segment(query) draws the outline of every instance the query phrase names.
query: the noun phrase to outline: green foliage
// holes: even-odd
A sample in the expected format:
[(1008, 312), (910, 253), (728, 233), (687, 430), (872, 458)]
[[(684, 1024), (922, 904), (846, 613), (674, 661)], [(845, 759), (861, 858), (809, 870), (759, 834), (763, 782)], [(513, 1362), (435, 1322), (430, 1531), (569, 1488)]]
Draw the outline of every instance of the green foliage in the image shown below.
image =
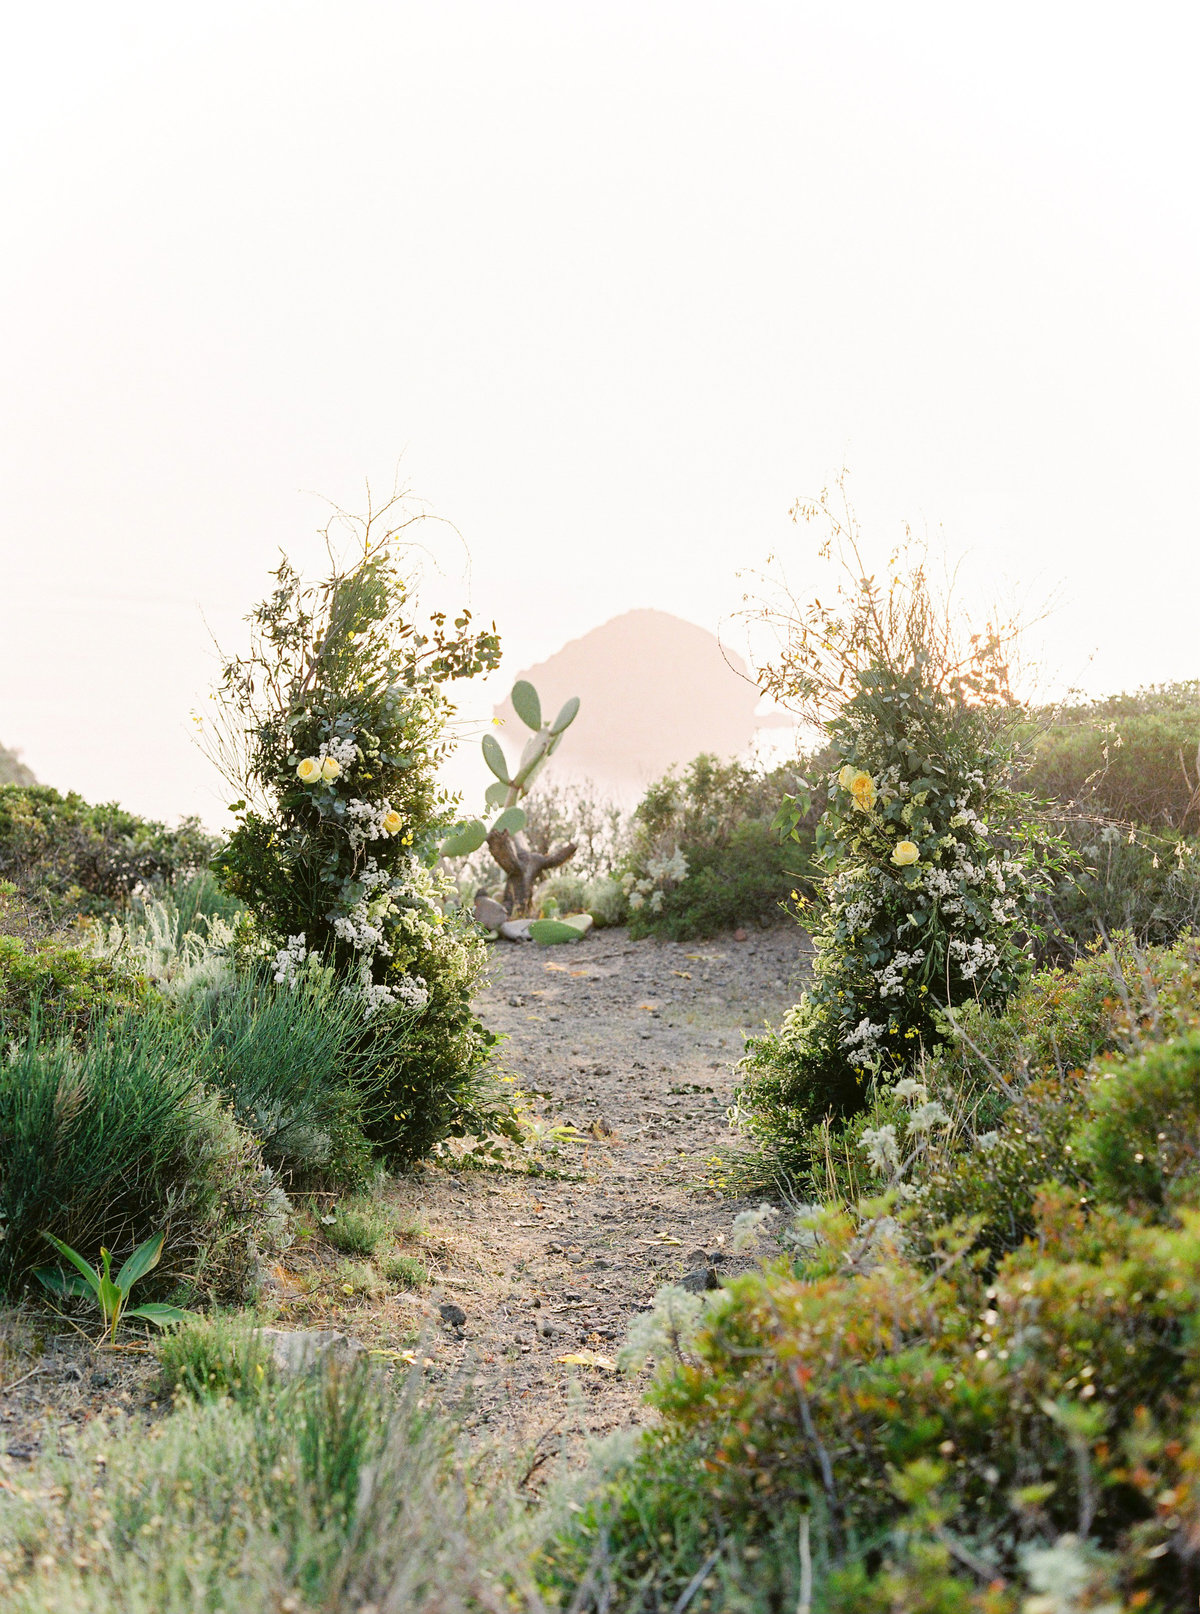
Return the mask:
[(164, 1287), (185, 1282), (200, 1293), (241, 1299), (255, 1287), (260, 1259), (285, 1232), (287, 1205), (253, 1144), (199, 1078), (193, 1033), (163, 1014), (113, 1019), (93, 1028), (82, 1050), (65, 1040), (32, 1035), (0, 1064), (0, 1291), (18, 1294), (42, 1255), (41, 1229), (52, 1228), (76, 1249), (130, 1250), (154, 1227), (169, 1229), (168, 1259), (159, 1270)]
[[(377, 544), (368, 520), (359, 561), (308, 588), (285, 560), (276, 574), (276, 592), (253, 613), (251, 653), (226, 662), (223, 672), (224, 727), (217, 743), (227, 771), (254, 805), (240, 804), (240, 823), (215, 865), (225, 884), (253, 913), (262, 934), (276, 938), (275, 980), (290, 983), (313, 956), (356, 991), (366, 1019), (378, 1029), (369, 1086), (378, 1099), (368, 1130), (395, 1164), (417, 1160), (446, 1136), (474, 1129), (487, 1105), (499, 1106), (483, 1071), (491, 1041), (469, 1006), (485, 950), (466, 922), (442, 912), (443, 885), (431, 867), (447, 818), (447, 802), (437, 782), (437, 768), (448, 751), (446, 682), (495, 667), (500, 647), (494, 632), (475, 633), (464, 611), (450, 630), (439, 615), (426, 635), (413, 625), (411, 593), (385, 539)], [(411, 1030), (398, 1044), (392, 1023), (399, 1019)]]
[[(34, 1483), (0, 1491), (0, 1601), (10, 1614), (184, 1614), (235, 1607), (239, 1614), (279, 1614), (280, 1610), (387, 1608), (450, 1614), (498, 1608), (537, 1609), (528, 1569), (530, 1532), (508, 1487), (493, 1480), (482, 1498), (477, 1463), (445, 1422), (420, 1409), (416, 1386), (398, 1396), (370, 1374), (326, 1369), (278, 1383), (268, 1374), (255, 1393), (247, 1393), (245, 1371), (263, 1365), (216, 1342), (202, 1350), (192, 1333), (180, 1383), (194, 1376), (199, 1385), (147, 1439), (142, 1429), (111, 1437), (94, 1419), (74, 1460), (50, 1455), (39, 1464)], [(208, 1364), (217, 1377), (229, 1373), (230, 1396), (212, 1396), (204, 1386)], [(88, 1484), (75, 1482), (79, 1462), (97, 1477)]]
[(113, 804), (91, 806), (73, 793), (64, 796), (49, 787), (5, 784), (0, 785), (0, 878), (11, 881), (27, 901), (43, 912), (48, 923), (57, 924), (81, 915), (108, 916), (120, 911), (137, 890), (161, 888), (178, 875), (192, 874), (206, 867), (217, 845), (193, 817), (183, 820), (176, 830), (141, 818)]
[(148, 1303), (132, 1308), (128, 1304), (134, 1284), (160, 1263), (165, 1241), (165, 1231), (152, 1236), (137, 1247), (123, 1264), (114, 1280), (111, 1271), (111, 1252), (101, 1246), (101, 1270), (96, 1269), (66, 1243), (44, 1230), (42, 1236), (77, 1270), (68, 1274), (57, 1268), (36, 1268), (33, 1274), (46, 1290), (58, 1300), (92, 1298), (100, 1311), (105, 1333), (111, 1343), (115, 1343), (118, 1327), (122, 1320), (135, 1318), (150, 1321), (160, 1328), (186, 1319), (189, 1314), (180, 1308), (160, 1303)]
[(35, 1023), (47, 1036), (63, 1035), (82, 1042), (93, 1023), (115, 1012), (139, 1013), (148, 999), (147, 981), (116, 964), (60, 939), (26, 941), (0, 933), (0, 1037), (6, 1043), (26, 1041)]
[(680, 940), (701, 938), (741, 923), (774, 918), (800, 885), (806, 887), (811, 862), (806, 847), (782, 845), (772, 825), (783, 801), (804, 786), (795, 768), (764, 771), (702, 754), (680, 774), (672, 772), (650, 786), (633, 814), (622, 870), (631, 936), (658, 935)]
[(1025, 773), (1025, 785), (1037, 795), (1068, 805), (1094, 819), (1178, 831), (1200, 832), (1200, 769), (1196, 766), (1200, 742), (1200, 680), (1153, 687), (1097, 700), (1082, 700), (1036, 715)]
[(217, 1313), (205, 1316), (189, 1314), (157, 1342), (156, 1353), (159, 1361), (162, 1391), (170, 1397), (187, 1396), (198, 1401), (227, 1397), (237, 1402), (253, 1402), (275, 1386), (275, 1362), (253, 1315)]
[[(766, 1154), (802, 1162), (814, 1126), (862, 1107), (871, 1086), (898, 1080), (943, 1039), (948, 1015), (966, 1003), (1001, 1006), (1026, 974), (1039, 901), (1052, 857), (1030, 826), (1032, 803), (1011, 788), (1021, 714), (1008, 689), (1004, 631), (993, 629), (959, 644), (948, 606), (933, 599), (922, 565), (894, 572), (886, 588), (876, 583), (863, 562), (852, 516), (843, 524), (825, 502), (804, 514), (829, 518), (845, 576), (832, 605), (789, 603), (769, 616), (786, 634), (781, 658), (764, 675), (765, 688), (826, 730), (830, 762), (825, 809), (816, 831), (816, 854), (827, 870), (809, 921), (815, 947), (812, 987), (780, 1033), (750, 1042), (738, 1099), (743, 1117)], [(804, 801), (780, 816), (799, 818)]]
[(467, 921), (449, 917), (437, 944), (421, 963), (429, 1002), (424, 1011), (411, 1020), (381, 1028), (367, 1075), (373, 1100), (365, 1116), (366, 1134), (392, 1168), (406, 1170), (428, 1156), (446, 1139), (500, 1132), (520, 1138), (508, 1101), (489, 1070), (490, 1052), (496, 1041), (472, 1009), (472, 996), (484, 964), (485, 944)]
[(346, 1255), (372, 1257), (391, 1230), (391, 1220), (385, 1209), (378, 1201), (365, 1199), (356, 1203), (344, 1201), (336, 1206), (333, 1220), (323, 1227), (324, 1238), (336, 1249)]
[[(364, 1030), (360, 1004), (345, 995), (326, 970), (309, 969), (288, 985), (273, 983), (261, 972), (233, 975), (218, 989), (201, 995), (179, 1012), (195, 1024), (200, 1044), (201, 1071), (207, 1084), (226, 1096), (237, 1118), (258, 1143), (266, 1163), (295, 1185), (326, 1181), (355, 1185), (366, 1180), (374, 1169), (364, 1130), (368, 1116), (377, 1111), (376, 1071), (385, 1039)], [(386, 1045), (402, 1051), (407, 1027), (397, 1019), (386, 1026)]]
[(402, 1254), (387, 1257), (382, 1264), (383, 1274), (388, 1281), (405, 1290), (410, 1290), (423, 1287), (430, 1282), (430, 1273), (425, 1263), (418, 1258)]
[[(803, 1218), (807, 1253), (732, 1280), (705, 1308), (690, 1336), (675, 1329), (651, 1397), (663, 1420), (568, 1536), (561, 1557), (577, 1579), (604, 1531), (610, 1571), (633, 1607), (670, 1606), (703, 1561), (703, 1542), (732, 1541), (734, 1561), (750, 1552), (786, 1607), (797, 1599), (800, 1578), (793, 1543), (804, 1514), (811, 1519), (819, 1608), (889, 1608), (888, 1589), (908, 1582), (907, 1607), (985, 1607), (973, 1599), (980, 1580), (1008, 1586), (1014, 1598), (1044, 1589), (1045, 1552), (1074, 1534), (1083, 1585), (1141, 1600), (1123, 1606), (1175, 1607), (1188, 1582), (1200, 1432), (1200, 1366), (1193, 1318), (1200, 1300), (1200, 1206), (1191, 1169), (1174, 1178), (1171, 1216), (1164, 1219), (1153, 1185), (1141, 1201), (1129, 1198), (1127, 1173), (1122, 1168), (1086, 1183), (1045, 1181), (1033, 1196), (1030, 1236), (991, 1267), (974, 1257), (971, 1219), (933, 1234), (923, 1260), (881, 1203), (850, 1217), (828, 1211)], [(1195, 1045), (1123, 1066), (1112, 1084), (1093, 1082), (1070, 1149), (1101, 1151), (1169, 1094), (1179, 1110), (1173, 1152), (1195, 1135), (1200, 1069)]]

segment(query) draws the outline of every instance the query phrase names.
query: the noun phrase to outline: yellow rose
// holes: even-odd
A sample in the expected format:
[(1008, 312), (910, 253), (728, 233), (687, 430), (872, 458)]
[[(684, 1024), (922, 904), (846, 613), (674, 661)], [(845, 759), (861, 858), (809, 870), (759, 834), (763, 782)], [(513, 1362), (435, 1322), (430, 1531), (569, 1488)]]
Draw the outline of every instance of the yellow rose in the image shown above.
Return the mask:
[(874, 807), (876, 799), (876, 785), (870, 774), (861, 770), (856, 770), (848, 786), (857, 807), (867, 813)]
[(318, 780), (321, 775), (321, 762), (316, 758), (310, 757), (303, 760), (297, 768), (297, 774), (302, 783), (308, 784)]
[(341, 771), (341, 765), (335, 758), (327, 756), (321, 764), (321, 772), (324, 779), (330, 781), (336, 779)]
[(401, 815), (396, 810), (389, 810), (382, 819), (382, 827), (385, 833), (389, 835), (395, 834), (401, 829), (403, 822)]
[(852, 782), (857, 772), (857, 771), (851, 764), (846, 764), (840, 770), (837, 777), (839, 786), (844, 790), (850, 790)]
[(909, 840), (902, 840), (896, 844), (891, 855), (891, 862), (900, 867), (910, 866), (919, 860), (919, 847)]

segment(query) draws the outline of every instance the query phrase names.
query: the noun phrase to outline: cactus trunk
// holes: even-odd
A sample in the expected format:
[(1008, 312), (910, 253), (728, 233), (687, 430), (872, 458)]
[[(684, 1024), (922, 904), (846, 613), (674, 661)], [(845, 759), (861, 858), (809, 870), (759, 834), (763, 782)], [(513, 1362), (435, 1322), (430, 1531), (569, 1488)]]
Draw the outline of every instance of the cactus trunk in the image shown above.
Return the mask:
[(545, 871), (562, 865), (576, 852), (578, 843), (570, 842), (547, 853), (540, 853), (530, 847), (523, 834), (514, 835), (505, 830), (493, 831), (486, 838), (492, 856), (507, 877), (502, 901), (510, 917), (523, 917), (530, 912), (535, 885)]

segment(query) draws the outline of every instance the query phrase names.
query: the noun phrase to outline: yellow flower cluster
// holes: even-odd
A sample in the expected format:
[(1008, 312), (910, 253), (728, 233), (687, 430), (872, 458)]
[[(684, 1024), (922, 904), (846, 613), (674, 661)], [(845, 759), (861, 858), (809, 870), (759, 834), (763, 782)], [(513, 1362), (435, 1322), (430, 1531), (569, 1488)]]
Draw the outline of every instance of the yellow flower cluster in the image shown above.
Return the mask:
[(864, 812), (870, 812), (876, 803), (876, 786), (871, 774), (847, 764), (838, 773), (838, 784), (852, 795), (857, 808)]
[(322, 780), (331, 782), (337, 778), (341, 771), (341, 765), (335, 758), (329, 757), (322, 759), (315, 757), (309, 757), (300, 762), (296, 771), (301, 783), (309, 784)]

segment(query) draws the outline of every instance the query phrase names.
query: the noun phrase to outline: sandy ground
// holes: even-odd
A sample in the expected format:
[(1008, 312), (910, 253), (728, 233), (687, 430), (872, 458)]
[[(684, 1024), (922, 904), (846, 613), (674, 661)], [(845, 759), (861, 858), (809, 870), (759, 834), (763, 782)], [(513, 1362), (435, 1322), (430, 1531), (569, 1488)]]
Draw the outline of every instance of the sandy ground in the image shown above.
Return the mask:
[(438, 1322), (433, 1374), (450, 1389), (456, 1379), (473, 1381), (474, 1419), (528, 1441), (558, 1428), (592, 1436), (640, 1420), (642, 1386), (608, 1369), (565, 1364), (558, 1358), (587, 1351), (612, 1360), (634, 1314), (650, 1305), (659, 1286), (712, 1268), (723, 1275), (745, 1263), (729, 1247), (733, 1219), (746, 1206), (717, 1187), (733, 1138), (727, 1117), (744, 1036), (779, 1018), (796, 999), (807, 967), (808, 940), (796, 926), (783, 925), (700, 944), (632, 943), (623, 930), (593, 933), (571, 948), (498, 945), (481, 1011), (486, 1022), (507, 1037), (502, 1059), (518, 1090), (529, 1096), (539, 1126), (574, 1129), (548, 1160), (563, 1176), (526, 1177), (469, 1171), (432, 1173), (395, 1189), (408, 1214), (425, 1222), (441, 1268), (431, 1307), (453, 1304), (464, 1314), (460, 1324)]
[[(807, 969), (808, 940), (793, 924), (695, 944), (632, 942), (624, 930), (597, 932), (566, 948), (496, 944), (480, 1009), (483, 1020), (505, 1038), (498, 1062), (541, 1138), (527, 1159), (536, 1172), (433, 1165), (384, 1189), (398, 1232), (395, 1247), (425, 1260), (434, 1281), (418, 1293), (404, 1293), (359, 1263), (371, 1283), (360, 1289), (321, 1235), (322, 1200), (312, 1201), (306, 1228), (268, 1283), (267, 1299), (280, 1326), (338, 1328), (361, 1340), (387, 1363), (421, 1362), (435, 1394), (460, 1407), (465, 1397), (470, 1427), (544, 1457), (643, 1418), (642, 1385), (609, 1367), (632, 1319), (666, 1282), (715, 1282), (745, 1263), (729, 1246), (733, 1219), (745, 1205), (720, 1187), (722, 1164), (735, 1140), (726, 1117), (745, 1036), (778, 1019), (796, 999)], [(43, 1312), (0, 1314), (0, 1473), (24, 1467), (51, 1438), (70, 1444), (71, 1430), (96, 1417), (147, 1422), (160, 1415), (152, 1353), (134, 1338), (122, 1349), (104, 1349)], [(560, 1360), (587, 1352), (601, 1361), (592, 1366)]]

